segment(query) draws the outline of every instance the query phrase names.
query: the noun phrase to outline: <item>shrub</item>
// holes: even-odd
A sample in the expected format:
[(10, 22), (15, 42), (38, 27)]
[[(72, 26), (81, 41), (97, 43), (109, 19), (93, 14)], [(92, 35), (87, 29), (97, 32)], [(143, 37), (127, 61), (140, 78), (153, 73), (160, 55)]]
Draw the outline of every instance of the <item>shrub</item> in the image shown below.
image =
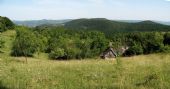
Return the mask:
[(164, 42), (163, 40), (164, 45), (170, 45), (170, 33), (165, 33), (164, 36)]
[(54, 48), (56, 49), (52, 50), (49, 56), (51, 57), (49, 58), (56, 59), (60, 59), (60, 58), (65, 56), (65, 52), (64, 49), (60, 48)]
[(24, 27), (20, 27), (22, 28), (17, 29), (17, 35), (15, 41), (14, 41), (11, 55), (14, 56), (33, 56), (33, 55), (36, 51), (38, 47), (37, 44), (38, 46), (38, 39), (37, 41), (36, 36), (32, 31), (31, 33), (30, 29)]
[(143, 54), (143, 49), (141, 45), (135, 45), (131, 47), (127, 50), (125, 52), (123, 55), (126, 56), (130, 56)]
[(9, 29), (14, 29), (15, 25), (14, 24), (10, 19), (6, 17), (1, 17), (0, 15), (0, 32), (3, 32)]
[(165, 53), (170, 53), (170, 46), (165, 45), (167, 46), (162, 46), (161, 50), (159, 51)]

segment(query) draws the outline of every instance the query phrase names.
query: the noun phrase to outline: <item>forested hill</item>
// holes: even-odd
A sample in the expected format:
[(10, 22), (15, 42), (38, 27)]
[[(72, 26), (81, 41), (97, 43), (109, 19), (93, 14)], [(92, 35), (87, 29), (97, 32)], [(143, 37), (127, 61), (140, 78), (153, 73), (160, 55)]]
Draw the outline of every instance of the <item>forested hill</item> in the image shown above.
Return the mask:
[(133, 23), (124, 22), (108, 20), (107, 19), (103, 19), (97, 18), (99, 19), (81, 19), (73, 20), (69, 22), (65, 23), (65, 27), (68, 29), (77, 30), (95, 30), (100, 31), (106, 33), (123, 32), (137, 32), (154, 31), (170, 31), (170, 26), (150, 21), (144, 21)]
[(14, 29), (14, 25), (12, 21), (6, 17), (4, 17), (0, 16), (0, 32), (3, 32), (9, 29)]

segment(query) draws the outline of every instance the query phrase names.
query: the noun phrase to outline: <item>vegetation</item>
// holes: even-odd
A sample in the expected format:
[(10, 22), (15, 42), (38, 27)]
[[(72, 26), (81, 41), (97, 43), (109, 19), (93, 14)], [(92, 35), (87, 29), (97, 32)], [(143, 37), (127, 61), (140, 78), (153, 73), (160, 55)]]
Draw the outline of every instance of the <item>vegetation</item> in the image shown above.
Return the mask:
[(14, 29), (14, 25), (12, 21), (6, 17), (1, 17), (0, 15), (0, 32), (3, 32), (9, 29)]
[(66, 23), (65, 26), (67, 29), (78, 30), (94, 30), (104, 32), (108, 36), (112, 36), (113, 33), (122, 32), (145, 32), (158, 31), (165, 32), (170, 31), (170, 26), (164, 25), (150, 21), (145, 21), (134, 23), (130, 23), (114, 21), (109, 20), (105, 19), (80, 19), (76, 20), (73, 20), (69, 22)]
[(38, 27), (32, 29), (24, 28), (20, 29), (22, 30), (17, 30), (17, 34), (16, 39), (14, 43), (12, 51), (13, 51), (12, 55), (15, 56), (32, 56), (37, 52), (43, 52), (48, 53), (50, 58), (55, 59), (80, 59), (91, 58), (99, 56), (103, 51), (109, 47), (109, 42), (110, 42), (114, 43), (112, 44), (113, 48), (117, 48), (114, 50), (119, 50), (122, 46), (126, 46), (130, 48), (122, 55), (126, 56), (131, 56), (136, 55), (147, 54), (163, 52), (169, 52), (169, 43), (168, 45), (169, 40), (168, 35), (170, 33), (166, 32), (138, 32), (131, 33), (133, 32), (126, 33), (120, 32), (122, 33), (114, 33), (112, 37), (107, 37), (106, 39), (106, 34), (96, 31), (73, 30), (68, 30), (66, 29), (62, 26), (49, 26), (51, 27), (45, 26), (38, 26)]
[(1, 35), (0, 33), (0, 51), (2, 54), (2, 50), (1, 50), (4, 46), (4, 42), (5, 43), (1, 36)]
[(132, 55), (134, 55), (147, 54), (160, 52), (161, 50), (164, 47), (163, 44), (164, 37), (163, 39), (163, 34), (158, 32), (150, 32), (148, 33), (131, 33), (125, 36), (127, 36), (126, 40), (127, 38), (127, 43), (130, 48), (129, 49), (128, 51), (127, 49), (127, 54), (125, 52), (125, 55), (130, 54), (129, 53), (130, 51)]
[(118, 58), (119, 62), (114, 61), (98, 60), (86, 60), (78, 61), (80, 60), (64, 61), (58, 61), (48, 60), (41, 58), (42, 59), (29, 58), (27, 64), (25, 64), (22, 57), (20, 58), (11, 58), (7, 60), (2, 59), (1, 57), (0, 64), (0, 80), (1, 82), (0, 87), (3, 87), (3, 89), (43, 89), (88, 89), (125, 89), (125, 88), (132, 89), (169, 89), (170, 87), (170, 77), (169, 75), (170, 71), (169, 67), (170, 65), (169, 54), (151, 54), (153, 55), (141, 56), (137, 56), (126, 58)]
[[(98, 57), (108, 46), (109, 48), (109, 41), (110, 42), (114, 43), (112, 45), (115, 50), (120, 50), (121, 47), (126, 46), (129, 48), (123, 55), (125, 56), (129, 56), (155, 53), (164, 52), (166, 53), (170, 51), (170, 46), (169, 38), (170, 40), (169, 32), (158, 32), (161, 31), (169, 31), (169, 26), (164, 25), (155, 23), (150, 21), (145, 21), (137, 23), (130, 23), (116, 22), (105, 19), (80, 19), (78, 20), (74, 20), (69, 22), (64, 26), (45, 25), (34, 27), (36, 28), (31, 28), (19, 26), (16, 27), (16, 37), (13, 46), (11, 54), (13, 56), (32, 56), (36, 53), (48, 53), (49, 57), (53, 59), (81, 59)], [(5, 17), (1, 17), (3, 22), (5, 27), (9, 29), (15, 28), (13, 24), (9, 19)], [(0, 46), (2, 48), (4, 42), (0, 41), (1, 45)], [(137, 31), (138, 32), (133, 32), (133, 31)], [(147, 31), (148, 32), (143, 32), (143, 31)], [(93, 29), (95, 30), (90, 30)], [(154, 32), (149, 32), (152, 31)], [(122, 55), (121, 53), (120, 56)]]
[[(14, 26), (9, 19), (6, 18), (5, 24), (0, 23), (2, 27), (0, 37), (0, 89), (66, 89), (127, 89), (170, 89), (170, 78), (169, 74), (170, 72), (169, 68), (170, 64), (169, 58), (170, 46), (170, 32), (149, 32), (116, 32), (107, 34), (101, 31), (85, 30), (84, 29), (74, 30), (69, 29), (63, 26), (50, 26), (46, 25), (40, 26), (34, 28), (30, 28), (22, 26)], [(126, 46), (130, 48), (122, 55), (127, 56), (131, 56), (133, 57), (119, 57), (115, 60), (100, 60), (98, 59), (101, 52), (102, 52), (108, 47), (110, 42), (112, 42), (112, 45), (115, 50), (119, 50), (122, 46)], [(50, 58), (50, 59), (67, 60), (71, 61), (62, 61), (46, 60)], [(25, 64), (24, 58), (19, 56), (24, 56), (28, 59)], [(143, 22), (151, 25), (156, 24), (149, 22)], [(76, 59), (86, 59), (84, 60), (74, 60)], [(9, 30), (14, 28), (16, 30)], [(112, 34), (111, 37), (107, 35)], [(148, 55), (142, 55), (143, 54), (150, 54)], [(141, 56), (134, 56), (135, 55), (139, 55)], [(98, 22), (102, 25), (102, 23)]]
[(46, 52), (49, 53), (50, 57), (56, 59), (81, 59), (88, 58), (100, 55), (101, 52), (106, 49), (106, 48), (108, 44), (108, 40), (106, 39), (104, 34), (100, 32), (92, 31), (86, 31), (88, 32), (82, 31), (78, 31), (66, 30), (62, 27), (57, 27), (53, 28), (48, 28), (48, 30), (44, 30), (41, 28), (37, 28), (36, 27), (35, 32), (37, 32), (44, 37), (48, 39), (48, 43), (45, 49), (47, 49)]
[(33, 56), (33, 54), (37, 51), (38, 45), (38, 39), (37, 39), (35, 34), (28, 29), (28, 28), (21, 27), (17, 29), (16, 30), (16, 34), (17, 32), (16, 38), (13, 44), (12, 53), (13, 56)]
[(164, 42), (163, 40), (164, 44), (165, 45), (170, 45), (170, 33), (166, 33), (165, 35), (164, 33)]

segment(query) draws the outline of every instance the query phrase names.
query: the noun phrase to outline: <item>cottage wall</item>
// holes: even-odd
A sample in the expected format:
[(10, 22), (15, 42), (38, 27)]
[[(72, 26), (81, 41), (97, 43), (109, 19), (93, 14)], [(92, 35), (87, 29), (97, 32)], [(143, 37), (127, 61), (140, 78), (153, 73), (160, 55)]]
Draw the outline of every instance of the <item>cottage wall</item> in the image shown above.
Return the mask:
[(103, 52), (100, 56), (102, 59), (111, 59), (114, 58), (112, 59), (116, 58), (116, 54), (117, 55), (112, 48), (108, 48), (107, 50)]
[(115, 58), (116, 56), (112, 53), (114, 52), (110, 51), (109, 52), (105, 54), (105, 58)]

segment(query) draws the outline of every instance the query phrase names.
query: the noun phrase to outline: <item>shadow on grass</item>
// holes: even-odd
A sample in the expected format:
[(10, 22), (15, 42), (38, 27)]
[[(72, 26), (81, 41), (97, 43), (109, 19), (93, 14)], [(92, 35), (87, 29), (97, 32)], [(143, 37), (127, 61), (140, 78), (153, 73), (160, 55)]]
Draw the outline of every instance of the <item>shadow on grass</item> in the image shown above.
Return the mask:
[(6, 87), (5, 87), (0, 80), (0, 89), (10, 89)]
[(153, 74), (146, 76), (143, 82), (137, 83), (136, 86), (147, 86), (151, 85), (156, 82), (156, 79), (157, 81), (159, 77), (157, 76), (159, 75)]

